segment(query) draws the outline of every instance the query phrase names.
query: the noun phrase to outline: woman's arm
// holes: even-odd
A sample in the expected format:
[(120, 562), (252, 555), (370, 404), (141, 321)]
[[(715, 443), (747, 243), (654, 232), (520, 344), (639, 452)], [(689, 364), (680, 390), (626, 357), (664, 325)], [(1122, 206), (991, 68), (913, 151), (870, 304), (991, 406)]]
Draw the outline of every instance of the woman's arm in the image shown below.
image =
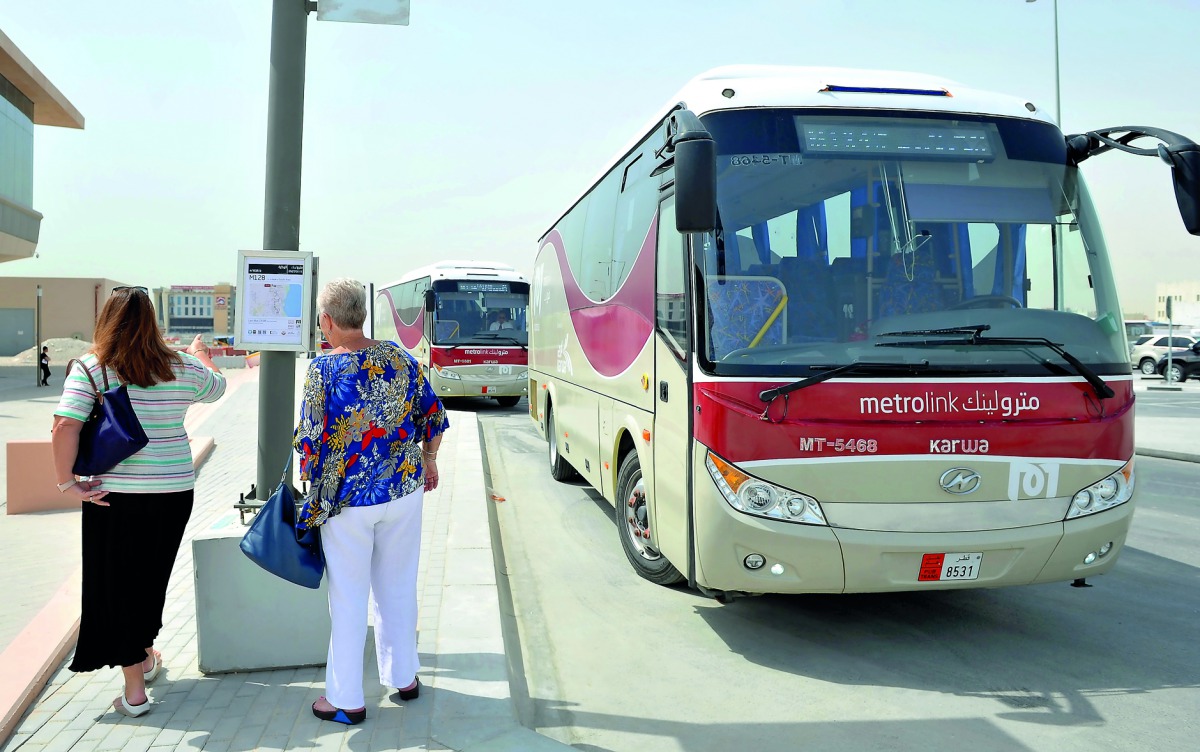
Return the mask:
[[(51, 444), (56, 485), (62, 486), (75, 479), (72, 469), (78, 452), (80, 435), (83, 425), (82, 421), (61, 416), (55, 416), (52, 432)], [(79, 481), (61, 491), (78, 498), (105, 506), (109, 506), (109, 502), (101, 501), (108, 492), (99, 490), (100, 481)]]

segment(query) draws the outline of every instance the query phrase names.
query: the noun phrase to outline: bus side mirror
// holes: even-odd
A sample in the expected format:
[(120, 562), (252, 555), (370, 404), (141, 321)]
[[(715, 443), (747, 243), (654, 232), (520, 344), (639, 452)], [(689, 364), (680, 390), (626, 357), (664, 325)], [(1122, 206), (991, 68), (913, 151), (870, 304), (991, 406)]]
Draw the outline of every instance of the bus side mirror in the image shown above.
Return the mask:
[(427, 289), (424, 294), (424, 307), (427, 312), (432, 313), (435, 311), (436, 305), (436, 298), (433, 289)]
[(1158, 149), (1159, 156), (1171, 166), (1176, 200), (1181, 217), (1188, 232), (1193, 235), (1200, 235), (1200, 145), (1193, 143), (1173, 148), (1160, 145)]
[(706, 134), (704, 136), (678, 141), (674, 148), (676, 229), (682, 233), (707, 233), (716, 231), (717, 222), (716, 199), (716, 149), (714, 140)]

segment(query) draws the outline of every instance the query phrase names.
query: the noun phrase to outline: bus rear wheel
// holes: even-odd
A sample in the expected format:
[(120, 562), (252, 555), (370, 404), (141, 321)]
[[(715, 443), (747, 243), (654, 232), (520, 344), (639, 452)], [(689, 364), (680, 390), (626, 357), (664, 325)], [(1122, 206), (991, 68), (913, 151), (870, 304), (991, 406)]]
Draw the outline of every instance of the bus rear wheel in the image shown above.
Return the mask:
[(558, 451), (556, 430), (553, 410), (547, 405), (547, 425), (548, 455), (551, 474), (556, 481), (566, 481), (572, 478), (575, 474), (574, 468), (562, 456)]
[(499, 406), (505, 408), (509, 408), (517, 405), (521, 398), (518, 396), (504, 396), (495, 398)]
[(630, 451), (622, 462), (618, 474), (615, 519), (623, 550), (635, 571), (643, 578), (660, 585), (669, 586), (683, 581), (684, 577), (653, 545), (648, 514), (647, 491), (636, 451)]

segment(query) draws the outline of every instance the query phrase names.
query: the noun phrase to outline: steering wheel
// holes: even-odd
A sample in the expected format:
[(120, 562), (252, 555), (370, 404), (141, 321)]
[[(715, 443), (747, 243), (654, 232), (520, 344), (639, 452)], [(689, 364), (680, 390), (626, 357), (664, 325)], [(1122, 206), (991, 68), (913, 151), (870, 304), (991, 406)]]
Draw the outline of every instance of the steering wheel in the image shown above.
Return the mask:
[(956, 304), (949, 306), (947, 310), (969, 309), (983, 307), (1001, 307), (996, 304), (1006, 304), (1015, 308), (1022, 308), (1023, 306), (1019, 300), (1011, 296), (1005, 295), (983, 295), (967, 299)]

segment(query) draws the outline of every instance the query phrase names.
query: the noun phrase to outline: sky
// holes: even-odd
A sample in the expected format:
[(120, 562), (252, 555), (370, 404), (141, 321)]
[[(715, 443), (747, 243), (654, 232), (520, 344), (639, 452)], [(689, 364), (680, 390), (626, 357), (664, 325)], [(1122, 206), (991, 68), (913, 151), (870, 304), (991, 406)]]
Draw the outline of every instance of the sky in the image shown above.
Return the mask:
[[(506, 262), (529, 273), (540, 237), (605, 165), (692, 76), (730, 64), (809, 65), (908, 70), (945, 76), (976, 88), (1020, 96), (1053, 113), (1055, 93), (1055, 0), (608, 0), (411, 0), (411, 26), (401, 27), (308, 21), (300, 249), (319, 255), (322, 280), (345, 275), (381, 285), (432, 261), (455, 258)], [(0, 266), (3, 276), (99, 276), (149, 286), (234, 282), (238, 249), (262, 248), (271, 0), (0, 0), (0, 27), (84, 116), (85, 130), (36, 127), (34, 208), (44, 214), (37, 257)], [(1071, 132), (1121, 125), (1154, 125), (1200, 140), (1196, 85), (1200, 78), (1200, 3), (1195, 0), (1057, 0), (1062, 123)], [(1176, 211), (1168, 167), (1158, 160), (1109, 152), (1082, 165), (1101, 218), (1126, 314), (1153, 313), (1156, 282), (1200, 280), (1200, 238), (1187, 235)]]

